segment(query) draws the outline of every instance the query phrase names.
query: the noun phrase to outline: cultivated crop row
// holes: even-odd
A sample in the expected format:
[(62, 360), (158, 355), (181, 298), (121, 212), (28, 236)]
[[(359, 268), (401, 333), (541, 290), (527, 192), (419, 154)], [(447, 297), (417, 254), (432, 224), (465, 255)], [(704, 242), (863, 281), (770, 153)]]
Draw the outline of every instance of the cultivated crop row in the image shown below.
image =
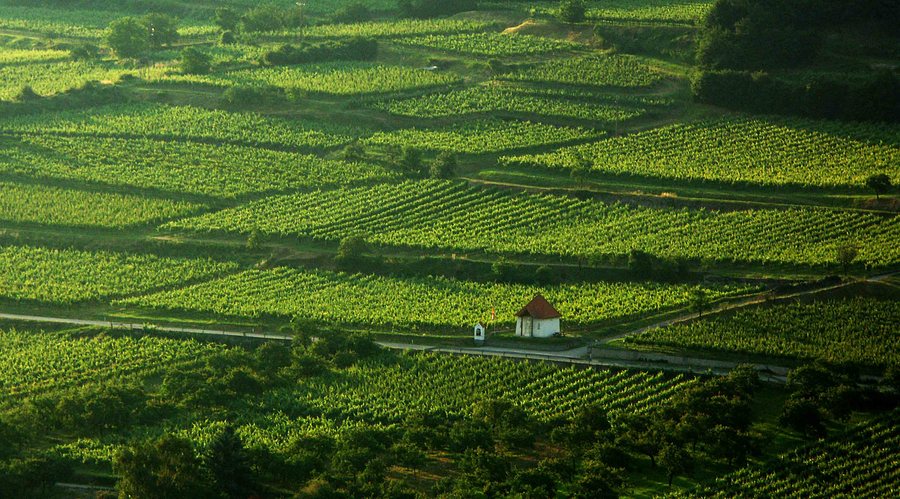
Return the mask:
[[(682, 376), (666, 377), (661, 373), (600, 371), (591, 369), (560, 368), (548, 363), (529, 363), (470, 356), (453, 357), (440, 354), (406, 354), (395, 363), (371, 362), (352, 367), (339, 376), (319, 378), (291, 390), (290, 396), (296, 399), (299, 406), (314, 407), (329, 418), (338, 419), (347, 417), (380, 423), (402, 422), (412, 413), (447, 413), (468, 416), (477, 399), (503, 399), (519, 405), (535, 418), (545, 421), (572, 417), (580, 408), (596, 404), (606, 409), (613, 419), (619, 415), (641, 413), (660, 405), (694, 382)], [(276, 393), (271, 396), (273, 404), (283, 394)]]

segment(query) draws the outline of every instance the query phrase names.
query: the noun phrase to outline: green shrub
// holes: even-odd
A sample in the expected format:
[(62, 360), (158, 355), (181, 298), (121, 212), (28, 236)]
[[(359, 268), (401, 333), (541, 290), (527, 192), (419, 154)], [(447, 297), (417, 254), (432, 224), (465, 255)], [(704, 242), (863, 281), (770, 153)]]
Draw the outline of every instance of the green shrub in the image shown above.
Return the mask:
[(181, 54), (181, 71), (186, 74), (204, 74), (209, 72), (211, 67), (211, 59), (209, 55), (194, 47), (186, 47)]

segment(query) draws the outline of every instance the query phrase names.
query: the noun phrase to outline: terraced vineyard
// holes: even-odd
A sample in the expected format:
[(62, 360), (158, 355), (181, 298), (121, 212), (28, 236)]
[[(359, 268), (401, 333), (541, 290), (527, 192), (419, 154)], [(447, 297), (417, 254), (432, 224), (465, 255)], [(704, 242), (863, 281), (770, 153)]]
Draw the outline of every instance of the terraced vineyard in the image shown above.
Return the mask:
[(101, 251), (95, 252), (50, 249), (25, 246), (0, 246), (0, 298), (10, 302), (27, 301), (61, 304), (70, 304), (82, 301), (121, 296), (162, 287), (169, 287), (201, 278), (210, 278), (235, 268), (233, 264), (220, 263), (207, 259), (183, 259), (165, 258), (148, 255), (133, 255)]
[[(645, 23), (680, 24), (690, 25), (699, 23), (711, 8), (714, 2), (707, 0), (606, 0), (586, 2), (588, 8), (586, 14), (588, 19), (607, 22), (620, 22), (641, 24)], [(538, 3), (538, 11), (553, 14), (557, 11), (557, 3)]]
[(565, 169), (576, 167), (587, 161), (594, 171), (606, 174), (650, 177), (688, 181), (708, 181), (765, 185), (791, 185), (820, 187), (861, 186), (871, 174), (885, 173), (894, 178), (900, 177), (900, 128), (888, 125), (873, 125), (791, 119), (733, 118), (673, 125), (544, 154), (501, 158), (501, 163), (510, 166), (540, 166)]
[(741, 497), (802, 498), (882, 498), (896, 496), (900, 473), (900, 413), (895, 411), (882, 419), (862, 424), (843, 435), (823, 440), (784, 456), (765, 466), (744, 468), (716, 480), (714, 485), (674, 496), (681, 497), (724, 498)]
[[(415, 327), (420, 326), (447, 328), (468, 334), (469, 325), (489, 319), (492, 306), (502, 326), (509, 327), (521, 304), (540, 292), (553, 302), (568, 323), (581, 325), (618, 319), (676, 308), (689, 302), (695, 286), (652, 283), (617, 283), (603, 282), (540, 287), (521, 284), (472, 282), (436, 277), (400, 278), (340, 273), (322, 270), (302, 270), (281, 267), (265, 270), (251, 270), (190, 286), (122, 300), (120, 304), (165, 310), (194, 311), (236, 317), (297, 317), (330, 324)], [(749, 286), (727, 286), (705, 288), (711, 298), (751, 291)]]
[(579, 44), (542, 37), (518, 34), (482, 33), (463, 33), (465, 34), (431, 35), (401, 39), (396, 42), (406, 45), (471, 55), (498, 57), (506, 57), (535, 55), (574, 50), (579, 48)]
[(504, 79), (519, 81), (604, 87), (615, 87), (628, 88), (649, 86), (661, 80), (662, 74), (652, 69), (647, 63), (636, 57), (627, 55), (609, 55), (555, 60), (528, 68), (515, 71), (501, 76)]
[(164, 80), (207, 84), (225, 87), (238, 85), (261, 86), (270, 86), (282, 89), (291, 97), (299, 98), (307, 94), (321, 94), (342, 96), (387, 93), (447, 86), (462, 81), (458, 75), (448, 72), (438, 72), (415, 68), (364, 63), (343, 63), (274, 67), (233, 71), (219, 75), (171, 75), (161, 76)]
[(202, 208), (199, 204), (148, 197), (47, 187), (34, 185), (0, 182), (0, 220), (10, 222), (68, 226), (114, 228), (119, 229), (135, 225), (148, 223), (190, 214)]
[(410, 128), (387, 132), (379, 132), (364, 140), (365, 144), (371, 145), (400, 147), (414, 143), (417, 148), (433, 151), (446, 151), (475, 154), (485, 154), (549, 144), (562, 143), (575, 140), (601, 136), (602, 132), (579, 127), (564, 127), (526, 121), (504, 121), (496, 119), (475, 120), (439, 128), (423, 129)]
[(23, 135), (12, 137), (0, 137), (4, 152), (0, 157), (0, 172), (42, 178), (81, 180), (114, 186), (128, 186), (179, 193), (200, 194), (227, 198), (254, 192), (389, 179), (395, 176), (380, 166), (323, 159), (317, 156), (235, 145), (156, 140), (139, 138), (125, 139), (96, 136)]
[(363, 233), (376, 243), (434, 249), (588, 257), (626, 254), (635, 248), (665, 257), (713, 261), (833, 265), (839, 245), (858, 244), (860, 261), (870, 265), (884, 265), (897, 260), (899, 250), (890, 242), (900, 237), (899, 217), (818, 209), (716, 211), (638, 207), (581, 200), (563, 196), (535, 195), (475, 188), (444, 181), (424, 181), (334, 191), (322, 191), (271, 197), (234, 208), (173, 222), (166, 227), (206, 231), (227, 231), (248, 233), (255, 229), (270, 234), (305, 236), (336, 241), (351, 233)]
[(51, 113), (41, 113), (0, 119), (0, 130), (34, 134), (54, 134), (117, 137), (123, 138), (138, 137), (202, 141), (229, 142), (246, 145), (291, 148), (324, 148), (336, 146), (353, 140), (347, 128), (322, 123), (266, 117), (255, 113), (210, 110), (197, 107), (150, 104), (119, 104), (94, 108)]
[(190, 340), (176, 340), (145, 336), (141, 337), (94, 335), (81, 336), (75, 333), (56, 333), (7, 329), (0, 329), (0, 394), (6, 397), (77, 385), (82, 382), (116, 378), (135, 373), (149, 374), (166, 370), (180, 363), (198, 361), (224, 350), (224, 346), (211, 343), (201, 343)]
[(36, 62), (49, 62), (67, 59), (70, 55), (68, 51), (58, 50), (36, 50), (10, 49), (0, 48), (0, 65), (16, 64)]
[(374, 104), (374, 108), (384, 110), (396, 115), (431, 118), (495, 112), (527, 114), (608, 122), (623, 121), (637, 117), (645, 113), (645, 109), (637, 107), (600, 104), (585, 100), (577, 100), (533, 93), (530, 89), (506, 86), (493, 83), (451, 92), (429, 94), (404, 100), (385, 101)]
[(637, 344), (670, 346), (689, 349), (786, 357), (805, 360), (822, 359), (836, 363), (849, 363), (860, 365), (884, 366), (900, 363), (900, 339), (895, 328), (900, 322), (900, 305), (897, 301), (856, 298), (844, 300), (830, 300), (805, 304), (792, 304), (742, 310), (731, 315), (651, 330), (626, 340)]
[(130, 73), (134, 75), (135, 71), (119, 68), (107, 64), (82, 61), (65, 61), (61, 62), (42, 62), (20, 65), (0, 65), (0, 100), (11, 100), (16, 97), (24, 86), (30, 86), (38, 95), (48, 95), (55, 94), (78, 87), (90, 81), (117, 81), (123, 74)]
[(120, 16), (116, 12), (99, 11), (95, 9), (66, 9), (65, 13), (61, 16), (59, 9), (40, 7), (30, 7), (11, 5), (2, 5), (0, 9), (0, 28), (5, 29), (24, 30), (36, 32), (48, 35), (63, 35), (83, 38), (98, 39), (102, 37), (105, 27), (113, 20)]
[(489, 28), (497, 24), (489, 21), (446, 19), (402, 19), (400, 20), (342, 24), (327, 24), (311, 26), (305, 30), (304, 36), (315, 39), (320, 38), (324, 39), (352, 37), (398, 38), (414, 36), (433, 35), (453, 33), (478, 32)]

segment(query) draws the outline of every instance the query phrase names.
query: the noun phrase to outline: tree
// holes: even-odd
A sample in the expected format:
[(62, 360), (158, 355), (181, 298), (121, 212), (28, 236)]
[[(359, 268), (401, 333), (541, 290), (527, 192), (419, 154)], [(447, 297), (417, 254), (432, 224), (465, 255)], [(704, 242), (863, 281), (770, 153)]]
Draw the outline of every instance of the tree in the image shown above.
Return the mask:
[(172, 435), (164, 435), (154, 442), (148, 442), (120, 450), (113, 458), (113, 470), (120, 477), (117, 487), (122, 497), (141, 499), (175, 499), (187, 497), (204, 497), (208, 489), (201, 466), (189, 441)]
[(0, 488), (3, 492), (5, 497), (55, 497), (53, 490), (56, 483), (62, 481), (68, 481), (72, 475), (72, 466), (67, 460), (55, 459), (44, 457), (29, 457), (22, 459), (13, 459), (9, 461), (0, 461)]
[(238, 24), (240, 20), (240, 16), (233, 10), (228, 8), (218, 8), (215, 12), (214, 24), (221, 28), (223, 32), (228, 31), (233, 32), (238, 28)]
[(558, 17), (562, 22), (569, 23), (578, 23), (585, 20), (586, 12), (586, 6), (583, 0), (561, 0), (558, 12)]
[(209, 55), (194, 47), (186, 47), (181, 54), (181, 67), (182, 73), (189, 74), (204, 74), (209, 72), (211, 67), (211, 59)]
[(361, 2), (355, 2), (357, 3), (348, 4), (335, 11), (331, 18), (331, 23), (358, 23), (368, 21), (372, 19), (373, 15), (371, 10), (368, 6)]
[(574, 484), (572, 492), (573, 497), (581, 499), (612, 499), (620, 497), (615, 489), (622, 486), (623, 480), (618, 471), (610, 467), (604, 462), (593, 460), (587, 460), (582, 465), (583, 470), (579, 475)]
[(457, 166), (457, 161), (456, 157), (452, 152), (444, 151), (438, 155), (436, 159), (432, 163), (429, 170), (429, 177), (437, 179), (446, 179), (452, 177)]
[(404, 146), (401, 151), (399, 159), (399, 165), (405, 173), (412, 175), (421, 175), (422, 171), (422, 154), (420, 150), (412, 147)]
[(822, 413), (820, 407), (813, 399), (799, 396), (791, 396), (785, 402), (779, 421), (789, 427), (808, 436), (817, 437), (824, 436), (826, 430), (824, 425)]
[(655, 467), (657, 463), (657, 456), (661, 451), (664, 441), (664, 435), (662, 431), (660, 421), (648, 415), (632, 415), (621, 418), (621, 423), (624, 429), (620, 436), (621, 440), (635, 451), (645, 455), (651, 460), (651, 465)]
[(516, 266), (503, 257), (501, 257), (492, 263), (491, 267), (492, 273), (497, 280), (504, 281), (512, 279), (516, 271)]
[(23, 85), (19, 91), (16, 95), (14, 99), (17, 102), (29, 102), (37, 100), (42, 97), (34, 91), (30, 85)]
[(639, 278), (646, 278), (650, 276), (653, 271), (654, 263), (654, 257), (644, 251), (632, 249), (628, 255), (627, 265), (629, 273), (634, 277)]
[(837, 249), (836, 260), (843, 270), (844, 274), (847, 274), (850, 266), (857, 257), (858, 255), (858, 249), (856, 245), (852, 243), (843, 243)]
[(144, 54), (150, 46), (150, 38), (146, 28), (143, 24), (136, 19), (131, 17), (127, 17), (111, 22), (106, 33), (106, 43), (119, 58), (137, 58)]
[(369, 245), (364, 236), (358, 235), (345, 236), (340, 242), (335, 259), (338, 264), (351, 264), (360, 262), (364, 257), (365, 253), (369, 251)]
[(361, 144), (357, 142), (353, 142), (345, 146), (341, 153), (341, 158), (345, 161), (358, 161), (364, 159), (366, 155), (366, 151)]
[(222, 31), (219, 41), (220, 45), (231, 45), (236, 43), (236, 39), (235, 35), (233, 31)]
[(20, 451), (22, 446), (26, 439), (23, 430), (0, 420), (0, 460), (8, 458)]
[(260, 244), (260, 235), (259, 230), (255, 228), (251, 230), (251, 231), (247, 239), (246, 245), (247, 249), (251, 250), (255, 250), (259, 248)]
[(99, 53), (99, 47), (93, 44), (85, 42), (83, 42), (74, 46), (70, 51), (73, 59), (80, 60), (92, 60), (97, 58)]
[(700, 318), (702, 318), (702, 314), (709, 304), (709, 300), (706, 292), (701, 289), (696, 289), (692, 291), (690, 301), (690, 306), (691, 310), (697, 313)]
[(204, 463), (208, 469), (215, 488), (229, 498), (245, 498), (251, 495), (256, 487), (254, 481), (248, 454), (241, 440), (231, 425), (226, 425), (223, 429), (210, 443), (205, 456)]
[(673, 443), (668, 443), (662, 447), (659, 453), (659, 462), (666, 472), (668, 480), (668, 486), (671, 487), (674, 477), (689, 472), (692, 468), (693, 460), (689, 453), (680, 446)]
[(147, 33), (150, 48), (157, 49), (165, 45), (170, 45), (178, 41), (177, 21), (168, 15), (156, 13), (150, 13), (138, 19), (139, 23), (143, 26)]
[(886, 174), (874, 174), (868, 177), (865, 183), (866, 187), (874, 191), (876, 195), (876, 199), (879, 199), (880, 195), (888, 193), (892, 188), (892, 182), (890, 177)]

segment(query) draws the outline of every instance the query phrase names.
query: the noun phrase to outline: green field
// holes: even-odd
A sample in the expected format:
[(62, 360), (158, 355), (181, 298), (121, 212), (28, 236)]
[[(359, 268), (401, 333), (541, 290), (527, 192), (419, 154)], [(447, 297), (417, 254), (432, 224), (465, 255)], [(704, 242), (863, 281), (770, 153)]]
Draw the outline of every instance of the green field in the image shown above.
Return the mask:
[(472, 34), (431, 35), (402, 39), (397, 42), (407, 45), (463, 54), (479, 56), (504, 57), (525, 56), (572, 50), (579, 48), (577, 44), (527, 35), (490, 33), (470, 33)]

